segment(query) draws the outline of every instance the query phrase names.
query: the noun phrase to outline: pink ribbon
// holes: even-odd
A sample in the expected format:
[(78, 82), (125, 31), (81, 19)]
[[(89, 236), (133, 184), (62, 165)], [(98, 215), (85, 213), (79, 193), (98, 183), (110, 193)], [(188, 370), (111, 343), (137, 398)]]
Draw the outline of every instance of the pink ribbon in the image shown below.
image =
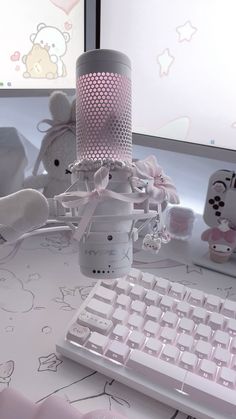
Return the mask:
[(130, 203), (139, 203), (143, 202), (149, 198), (147, 193), (141, 191), (130, 193), (119, 193), (106, 189), (109, 181), (109, 169), (106, 167), (101, 167), (95, 172), (94, 177), (94, 182), (95, 186), (94, 190), (89, 192), (85, 191), (71, 191), (63, 193), (59, 195), (55, 196), (55, 199), (61, 203), (65, 208), (79, 208), (87, 204), (83, 216), (75, 233), (74, 237), (79, 241), (84, 233), (91, 219), (100, 200), (105, 198), (114, 199), (125, 202)]

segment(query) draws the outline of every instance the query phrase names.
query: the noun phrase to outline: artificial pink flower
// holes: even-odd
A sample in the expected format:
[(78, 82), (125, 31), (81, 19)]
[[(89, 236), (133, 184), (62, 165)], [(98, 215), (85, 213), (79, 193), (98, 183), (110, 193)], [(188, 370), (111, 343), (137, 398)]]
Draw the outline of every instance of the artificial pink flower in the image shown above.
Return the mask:
[(152, 201), (156, 201), (160, 202), (167, 201), (172, 204), (176, 204), (180, 203), (176, 188), (173, 183), (170, 177), (165, 174), (161, 166), (158, 164), (155, 156), (152, 155), (143, 160), (138, 160), (134, 162), (134, 175), (142, 179), (152, 178), (154, 181), (150, 197)]

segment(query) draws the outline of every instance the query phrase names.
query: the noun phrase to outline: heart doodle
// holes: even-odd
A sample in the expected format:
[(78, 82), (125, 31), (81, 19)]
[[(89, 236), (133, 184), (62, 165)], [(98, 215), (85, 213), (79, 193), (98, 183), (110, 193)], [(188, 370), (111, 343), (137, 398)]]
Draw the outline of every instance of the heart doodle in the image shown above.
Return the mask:
[(67, 30), (71, 30), (72, 28), (72, 24), (70, 22), (66, 21), (64, 24), (65, 29)]
[(19, 61), (20, 57), (20, 52), (19, 51), (15, 51), (10, 57), (11, 61)]
[(55, 6), (62, 10), (68, 15), (74, 7), (78, 4), (80, 0), (50, 0)]

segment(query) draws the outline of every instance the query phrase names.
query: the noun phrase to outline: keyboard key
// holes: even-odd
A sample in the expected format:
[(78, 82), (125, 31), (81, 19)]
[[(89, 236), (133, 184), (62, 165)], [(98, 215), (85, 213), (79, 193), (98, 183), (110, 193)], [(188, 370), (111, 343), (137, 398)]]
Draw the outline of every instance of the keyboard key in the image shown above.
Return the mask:
[(89, 336), (90, 334), (90, 330), (88, 327), (82, 326), (77, 323), (73, 323), (68, 330), (66, 338), (69, 340), (70, 340), (79, 344), (83, 344)]
[(129, 333), (129, 328), (121, 324), (117, 324), (113, 330), (111, 336), (112, 339), (117, 340), (124, 342), (126, 339)]
[(203, 292), (199, 290), (193, 289), (190, 292), (188, 299), (189, 303), (194, 305), (197, 306), (203, 306), (204, 300), (205, 300), (205, 296)]
[(170, 311), (166, 311), (163, 316), (161, 321), (161, 325), (163, 326), (167, 326), (173, 328), (176, 326), (178, 320), (178, 316), (174, 313)]
[(160, 293), (163, 294), (168, 294), (168, 293), (170, 289), (170, 283), (167, 279), (161, 278), (156, 278), (157, 282), (155, 286), (155, 290)]
[(198, 340), (195, 346), (194, 351), (198, 358), (203, 359), (209, 359), (211, 355), (213, 346), (209, 342), (201, 341), (203, 340)]
[(146, 342), (144, 347), (144, 351), (150, 354), (157, 356), (161, 351), (163, 345), (162, 345), (160, 341), (151, 337), (149, 338), (148, 338)]
[(225, 329), (231, 336), (236, 336), (236, 320), (231, 318), (227, 321)]
[(142, 271), (139, 270), (135, 268), (131, 268), (128, 275), (127, 274), (127, 279), (134, 283), (138, 284), (141, 280), (143, 275)]
[(193, 347), (194, 340), (192, 336), (185, 334), (180, 334), (177, 341), (177, 347), (182, 351), (191, 351), (192, 345)]
[(227, 388), (235, 389), (236, 379), (236, 375), (235, 371), (225, 367), (222, 367), (219, 372), (218, 379), (217, 381), (224, 386), (229, 387)]
[(146, 306), (144, 302), (137, 300), (136, 300), (132, 302), (131, 307), (131, 311), (135, 312), (141, 315), (143, 315), (146, 309)]
[(166, 344), (168, 343), (172, 344), (175, 341), (177, 334), (175, 329), (172, 329), (168, 327), (163, 327), (162, 332), (161, 330), (160, 338), (159, 338), (162, 342)]
[(189, 317), (190, 313), (191, 313), (192, 309), (191, 305), (185, 301), (181, 301), (179, 302), (178, 302), (175, 310), (178, 316), (181, 317)]
[(113, 306), (106, 303), (100, 301), (94, 298), (92, 298), (88, 303), (86, 307), (86, 310), (91, 313), (102, 317), (108, 319), (110, 318), (114, 310)]
[(117, 308), (114, 312), (112, 316), (112, 320), (115, 324), (119, 323), (124, 324), (126, 323), (129, 316), (129, 312), (121, 308)]
[(156, 357), (144, 352), (137, 350), (133, 350), (130, 354), (130, 356), (127, 362), (127, 366), (147, 377), (154, 382), (161, 383), (164, 378), (165, 384), (172, 388), (180, 388), (185, 378), (186, 372), (177, 366), (169, 364), (161, 359), (157, 359)]
[(155, 306), (148, 306), (146, 312), (146, 316), (145, 316), (147, 320), (159, 321), (162, 315), (162, 312), (160, 308)]
[(95, 351), (101, 354), (103, 354), (105, 350), (108, 345), (109, 341), (108, 337), (96, 332), (92, 332), (86, 344), (86, 347)]
[(144, 321), (144, 318), (141, 316), (135, 313), (134, 313), (130, 315), (128, 320), (128, 324), (133, 331), (135, 329), (140, 330), (143, 325)]
[(182, 300), (184, 297), (186, 293), (186, 287), (183, 285), (179, 283), (172, 283), (171, 288), (169, 292), (169, 295), (174, 298), (180, 300)]
[(212, 342), (214, 346), (219, 346), (223, 348), (227, 348), (229, 344), (230, 338), (229, 334), (225, 332), (220, 330), (216, 330), (213, 336)]
[(236, 302), (228, 299), (227, 299), (223, 302), (222, 306), (221, 313), (226, 316), (228, 317), (235, 318), (236, 316)]
[(116, 285), (115, 291), (119, 294), (123, 294), (128, 295), (132, 287), (131, 286), (129, 282), (123, 279), (122, 279), (118, 281)]
[(127, 360), (130, 350), (130, 349), (126, 344), (116, 341), (112, 341), (108, 348), (106, 352), (106, 356), (114, 360), (123, 364)]
[(217, 330), (218, 329), (222, 330), (224, 326), (225, 322), (225, 319), (223, 315), (218, 313), (214, 313), (216, 312), (212, 313), (211, 313), (209, 317), (208, 324), (213, 330)]
[(232, 359), (232, 361), (231, 368), (235, 370), (236, 370), (236, 356), (234, 355)]
[(195, 339), (199, 340), (209, 341), (211, 337), (212, 332), (212, 328), (211, 330), (210, 326), (203, 324), (199, 324), (196, 329), (195, 334)]
[(98, 286), (96, 290), (94, 296), (97, 299), (104, 302), (109, 304), (113, 304), (116, 298), (116, 296), (117, 294), (112, 290), (106, 288), (102, 286)]
[(154, 287), (156, 283), (156, 281), (154, 275), (147, 273), (143, 273), (142, 278), (140, 282), (140, 286), (141, 285), (145, 288), (152, 290)]
[(130, 292), (130, 297), (134, 300), (138, 300), (142, 301), (146, 293), (145, 289), (143, 289), (145, 288), (139, 285), (134, 285)]
[(152, 290), (148, 290), (144, 298), (144, 300), (145, 304), (149, 306), (150, 305), (158, 305), (161, 299), (161, 297), (157, 292)]
[(220, 297), (213, 295), (208, 295), (206, 298), (205, 304), (205, 308), (210, 311), (214, 311), (219, 312), (221, 303), (221, 301)]
[(181, 319), (178, 326), (178, 332), (181, 333), (186, 333), (191, 334), (193, 332), (195, 325), (192, 319), (185, 318), (181, 318)]
[(189, 371), (195, 371), (198, 361), (196, 354), (185, 351), (185, 352), (182, 353), (179, 364), (180, 366), (181, 367)]
[(178, 348), (169, 344), (166, 344), (164, 348), (161, 355), (161, 359), (165, 360), (166, 362), (175, 363), (176, 363), (177, 359), (178, 359), (179, 355), (180, 352)]
[(114, 279), (110, 280), (102, 280), (101, 282), (101, 286), (106, 288), (114, 290), (114, 289), (116, 285), (118, 280), (117, 279)]
[(143, 329), (146, 336), (151, 337), (155, 337), (158, 333), (160, 329), (160, 325), (158, 323), (151, 320), (148, 320), (145, 324)]
[(131, 298), (127, 295), (123, 294), (119, 294), (116, 301), (116, 305), (117, 305), (122, 308), (124, 309), (128, 309), (131, 303)]
[(236, 338), (235, 336), (232, 340), (231, 345), (231, 352), (234, 354), (236, 354)]
[(215, 380), (216, 375), (217, 371), (217, 367), (215, 363), (209, 360), (205, 359), (203, 359), (200, 363), (198, 374), (210, 380)]
[(145, 340), (145, 336), (141, 333), (136, 331), (133, 331), (129, 336), (128, 340), (127, 341), (127, 345), (134, 349), (140, 349), (143, 344)]
[(175, 304), (175, 302), (174, 298), (173, 298), (169, 296), (166, 295), (162, 297), (159, 305), (162, 311), (170, 311), (174, 308)]
[(194, 322), (194, 323), (198, 324), (203, 323), (205, 323), (208, 317), (208, 313), (205, 308), (199, 307), (195, 307), (192, 313), (191, 317)]
[(113, 324), (111, 320), (105, 319), (101, 317), (88, 312), (84, 310), (78, 315), (77, 322), (80, 324), (87, 327), (93, 331), (96, 331), (102, 334), (107, 335), (110, 331), (113, 326)]
[(219, 366), (228, 366), (230, 361), (230, 354), (227, 350), (220, 347), (216, 347), (216, 348), (212, 357), (212, 360)]

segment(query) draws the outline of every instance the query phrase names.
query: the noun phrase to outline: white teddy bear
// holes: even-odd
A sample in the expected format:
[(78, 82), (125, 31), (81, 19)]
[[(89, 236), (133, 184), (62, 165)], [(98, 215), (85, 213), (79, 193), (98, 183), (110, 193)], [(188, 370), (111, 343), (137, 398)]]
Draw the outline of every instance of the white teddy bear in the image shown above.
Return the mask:
[(44, 23), (40, 23), (37, 27), (37, 33), (31, 34), (30, 38), (31, 42), (35, 45), (39, 45), (47, 50), (50, 57), (51, 61), (57, 65), (57, 74), (59, 78), (66, 75), (65, 65), (62, 60), (62, 58), (65, 54), (67, 50), (67, 44), (70, 39), (70, 35), (66, 32), (62, 32), (57, 28), (52, 26), (48, 26)]
[[(63, 192), (68, 189), (71, 184), (70, 170), (68, 169), (69, 165), (75, 161), (76, 157), (75, 115), (75, 99), (71, 104), (66, 94), (59, 92), (55, 92), (50, 96), (49, 107), (53, 120), (46, 119), (41, 121), (50, 125), (42, 141), (40, 150), (34, 167), (32, 176), (27, 177), (23, 183), (24, 188), (43, 189), (44, 194), (48, 199)], [(41, 162), (42, 162), (47, 173), (37, 174)]]

